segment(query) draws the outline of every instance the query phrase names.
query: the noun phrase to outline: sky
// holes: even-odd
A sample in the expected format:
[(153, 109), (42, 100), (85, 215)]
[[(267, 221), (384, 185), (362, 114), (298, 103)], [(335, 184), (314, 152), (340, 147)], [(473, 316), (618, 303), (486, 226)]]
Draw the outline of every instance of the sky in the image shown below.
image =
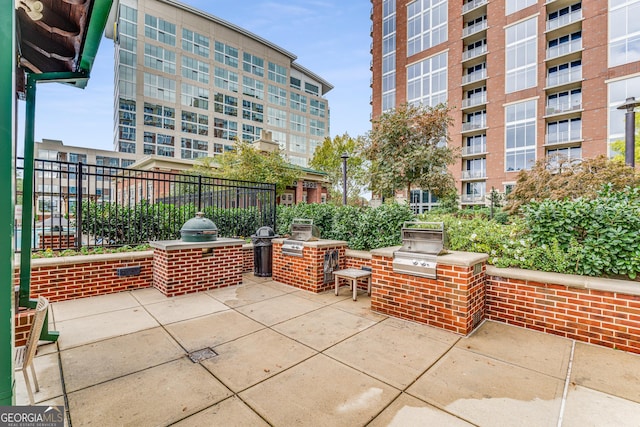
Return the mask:
[[(182, 0), (187, 4), (233, 23), (281, 47), (297, 56), (297, 63), (317, 74), (335, 86), (325, 95), (329, 102), (330, 112), (330, 136), (340, 135), (346, 132), (353, 136), (364, 135), (370, 128), (370, 53), (370, 12), (371, 4), (369, 0), (243, 0), (235, 2), (218, 0)], [(36, 117), (35, 140), (50, 139), (62, 140), (65, 145), (113, 150), (113, 91), (114, 73), (112, 40), (103, 38), (86, 89), (82, 90), (58, 83), (39, 83), (36, 96)], [(22, 154), (23, 132), (19, 130), (18, 151)], [(20, 122), (24, 120), (24, 102), (20, 102)]]

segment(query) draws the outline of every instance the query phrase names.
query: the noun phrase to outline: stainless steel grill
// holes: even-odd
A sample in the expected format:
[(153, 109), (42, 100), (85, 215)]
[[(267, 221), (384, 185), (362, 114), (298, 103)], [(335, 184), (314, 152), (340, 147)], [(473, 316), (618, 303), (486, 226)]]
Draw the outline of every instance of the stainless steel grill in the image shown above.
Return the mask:
[(308, 219), (296, 218), (292, 220), (290, 238), (283, 241), (282, 251), (283, 255), (295, 256), (302, 257), (303, 255), (304, 242), (319, 240), (320, 235), (317, 226), (313, 225), (313, 219)]
[(429, 278), (437, 278), (436, 270), (437, 266), (436, 257), (446, 252), (447, 238), (443, 223), (425, 222), (405, 222), (402, 229), (402, 245), (400, 249), (394, 252), (393, 268), (394, 272)]

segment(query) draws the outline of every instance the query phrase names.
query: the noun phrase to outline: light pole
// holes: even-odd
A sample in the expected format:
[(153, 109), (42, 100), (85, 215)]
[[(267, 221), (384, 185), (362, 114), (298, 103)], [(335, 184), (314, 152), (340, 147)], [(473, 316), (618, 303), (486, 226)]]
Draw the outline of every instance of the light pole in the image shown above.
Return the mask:
[(343, 182), (343, 205), (347, 206), (347, 160), (349, 157), (347, 153), (346, 152), (341, 155), (342, 162)]
[(617, 107), (618, 110), (626, 110), (625, 117), (625, 164), (632, 167), (635, 167), (635, 108), (640, 105), (640, 101), (636, 101), (635, 97), (628, 97), (623, 104)]

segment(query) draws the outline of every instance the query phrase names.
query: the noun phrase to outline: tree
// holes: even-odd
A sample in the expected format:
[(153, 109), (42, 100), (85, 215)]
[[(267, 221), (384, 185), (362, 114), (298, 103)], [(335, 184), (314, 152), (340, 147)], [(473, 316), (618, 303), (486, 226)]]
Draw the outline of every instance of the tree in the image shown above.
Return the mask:
[(234, 149), (212, 158), (202, 158), (193, 168), (193, 173), (209, 176), (228, 179), (258, 182), (272, 183), (276, 184), (276, 195), (281, 195), (287, 187), (292, 185), (296, 181), (302, 178), (304, 172), (299, 168), (290, 164), (286, 161), (279, 151), (267, 152), (261, 152), (257, 150), (248, 141), (236, 141)]
[(364, 142), (362, 137), (353, 138), (346, 134), (336, 136), (332, 139), (328, 137), (324, 139), (323, 143), (315, 149), (314, 155), (310, 162), (310, 166), (315, 169), (326, 173), (331, 181), (332, 185), (329, 189), (329, 194), (333, 202), (337, 204), (342, 203), (343, 185), (342, 160), (341, 156), (345, 153), (350, 157), (347, 160), (347, 198), (349, 204), (359, 204), (360, 196), (367, 183), (367, 175), (366, 160), (363, 158), (362, 153)]
[(524, 204), (534, 201), (542, 201), (546, 199), (561, 200), (567, 199), (571, 200), (581, 197), (592, 199), (597, 196), (598, 191), (602, 190), (605, 184), (609, 184), (613, 191), (623, 190), (626, 186), (634, 187), (640, 185), (640, 173), (635, 172), (631, 167), (618, 160), (611, 160), (603, 155), (597, 157), (578, 161), (561, 156), (541, 159), (529, 170), (523, 170), (519, 173), (514, 190), (507, 197), (507, 204), (504, 208), (513, 214)]
[(396, 191), (404, 188), (409, 195), (412, 187), (430, 191), (440, 198), (455, 193), (455, 181), (448, 168), (455, 160), (458, 154), (445, 143), (449, 140), (447, 130), (453, 119), (449, 116), (450, 109), (444, 103), (434, 107), (403, 104), (394, 110), (383, 113), (373, 124), (373, 128), (369, 133), (365, 150), (366, 156), (371, 162), (371, 182), (372, 190), (384, 196), (393, 196)]
[[(640, 164), (640, 114), (636, 112), (635, 119), (635, 127), (636, 131), (635, 136), (635, 145), (634, 156), (636, 164)], [(625, 161), (625, 139), (621, 139), (611, 143), (611, 149), (618, 154), (614, 155), (614, 159), (618, 160)]]

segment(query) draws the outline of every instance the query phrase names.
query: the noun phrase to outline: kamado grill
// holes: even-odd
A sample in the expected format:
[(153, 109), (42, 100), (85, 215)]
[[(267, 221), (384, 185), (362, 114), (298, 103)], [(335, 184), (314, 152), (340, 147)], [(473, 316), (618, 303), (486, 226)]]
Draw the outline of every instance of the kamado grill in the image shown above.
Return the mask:
[(393, 267), (394, 272), (429, 278), (436, 279), (437, 256), (446, 253), (447, 239), (443, 223), (433, 222), (405, 222), (402, 229), (402, 245), (400, 249), (394, 252)]
[(304, 242), (319, 240), (320, 235), (318, 227), (313, 224), (313, 219), (305, 219), (297, 218), (292, 221), (290, 233), (290, 237), (283, 241), (282, 250), (283, 255), (303, 257)]

